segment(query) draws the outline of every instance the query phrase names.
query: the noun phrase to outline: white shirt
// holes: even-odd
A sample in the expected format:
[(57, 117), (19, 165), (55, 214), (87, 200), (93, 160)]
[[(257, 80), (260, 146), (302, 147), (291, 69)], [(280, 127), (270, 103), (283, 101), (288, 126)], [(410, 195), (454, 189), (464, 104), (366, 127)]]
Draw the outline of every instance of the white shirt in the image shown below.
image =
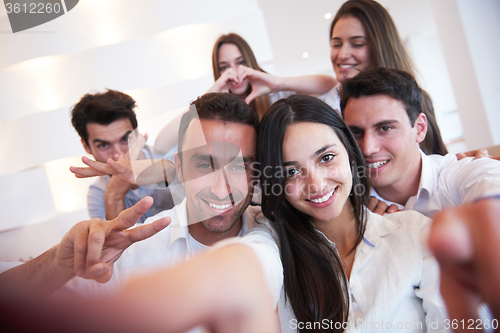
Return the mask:
[[(429, 323), (442, 329), (447, 318), (445, 306), (439, 292), (439, 266), (426, 244), (430, 220), (417, 212), (409, 211), (382, 216), (368, 212), (366, 232), (363, 241), (357, 246), (349, 283), (349, 291), (350, 303), (348, 332), (366, 332), (376, 330), (385, 331), (389, 322), (394, 332), (425, 332)], [(253, 226), (244, 237), (228, 241), (247, 244), (254, 250), (261, 263), (265, 277), (272, 295), (278, 304), (282, 332), (296, 332), (299, 326), (289, 305), (284, 303), (283, 272), (275, 234), (269, 231), (270, 223), (261, 215), (256, 219), (260, 226)], [(382, 330), (382, 320), (385, 326)]]
[[(317, 96), (317, 98), (323, 101), (340, 114), (340, 103), (339, 94), (340, 82), (332, 88), (332, 89), (325, 93), (321, 95)], [(272, 104), (278, 100), (283, 98), (287, 98), (292, 95), (296, 94), (296, 92), (290, 91), (278, 91), (280, 92), (270, 93), (269, 96), (271, 104)]]
[(457, 159), (455, 154), (448, 154), (444, 156), (438, 155), (425, 155), (421, 150), (422, 162), (422, 170), (421, 177), (417, 194), (409, 198), (405, 206), (385, 200), (373, 189), (371, 195), (390, 204), (396, 204), (400, 209), (409, 210), (415, 210), (429, 217), (435, 213), (445, 208), (460, 205), (464, 203), (472, 202), (477, 199), (500, 194), (500, 161), (495, 160), (488, 158), (475, 159), (471, 158)]

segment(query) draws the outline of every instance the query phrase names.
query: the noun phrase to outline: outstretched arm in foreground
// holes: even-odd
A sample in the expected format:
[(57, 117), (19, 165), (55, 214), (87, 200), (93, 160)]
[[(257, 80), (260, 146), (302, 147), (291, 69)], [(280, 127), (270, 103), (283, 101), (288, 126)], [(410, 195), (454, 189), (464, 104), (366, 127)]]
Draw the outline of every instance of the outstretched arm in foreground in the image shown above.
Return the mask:
[[(183, 332), (192, 327), (202, 325), (214, 332), (225, 333), (233, 332), (250, 333), (279, 333), (279, 325), (273, 302), (267, 290), (258, 260), (252, 250), (242, 244), (232, 244), (204, 254), (173, 268), (143, 275), (132, 279), (118, 295), (97, 301), (79, 300), (73, 299), (47, 303), (37, 301), (28, 303), (17, 297), (0, 297), (0, 316), (6, 328), (18, 332), (31, 332), (35, 327), (38, 331), (63, 332), (162, 332)], [(28, 313), (30, 321), (22, 320)]]
[(130, 208), (121, 212), (117, 219), (106, 221), (96, 218), (78, 223), (65, 235), (60, 243), (36, 258), (31, 260), (24, 264), (11, 269), (0, 275), (0, 285), (4, 289), (20, 294), (26, 294), (31, 296), (44, 297), (50, 296), (72, 278), (77, 276), (95, 280), (102, 283), (108, 282), (112, 275), (114, 262), (120, 257), (124, 250), (134, 243), (150, 237), (166, 227), (170, 222), (169, 218), (162, 218), (150, 224), (128, 230), (152, 205), (154, 200), (150, 197), (146, 197)]
[[(500, 319), (500, 262), (500, 198), (495, 199), (487, 199), (440, 212), (434, 218), (429, 243), (441, 267), (441, 291), (446, 303), (451, 320), (456, 319), (459, 323), (457, 331), (464, 331), (469, 325), (471, 320), (479, 319), (477, 309), (481, 301), (488, 304), (493, 314), (493, 318)], [(465, 327), (460, 321), (465, 321)]]

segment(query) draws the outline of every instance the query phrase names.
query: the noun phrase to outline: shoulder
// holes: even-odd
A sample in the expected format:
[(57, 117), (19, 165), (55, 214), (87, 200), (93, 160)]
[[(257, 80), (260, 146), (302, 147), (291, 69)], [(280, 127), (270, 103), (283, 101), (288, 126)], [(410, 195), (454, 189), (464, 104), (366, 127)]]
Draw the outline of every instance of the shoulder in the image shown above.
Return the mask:
[(371, 230), (375, 229), (379, 234), (379, 236), (392, 235), (391, 237), (401, 237), (403, 234), (410, 238), (419, 238), (427, 233), (428, 228), (430, 227), (431, 219), (416, 211), (410, 210), (402, 211), (396, 213), (380, 215), (368, 212), (367, 225), (367, 230)]
[(251, 234), (261, 234), (266, 235), (273, 238), (273, 239), (277, 239), (276, 230), (275, 232), (274, 223), (265, 217), (262, 212), (260, 206), (256, 206), (251, 209), (252, 218), (248, 220), (248, 230), (244, 236)]
[(339, 91), (340, 83), (337, 83), (331, 90), (327, 92), (322, 95), (318, 96), (319, 99), (326, 103), (340, 114), (340, 108)]
[(295, 92), (291, 91), (280, 91), (276, 92), (273, 92), (269, 94), (270, 103), (272, 104), (278, 100), (283, 98), (287, 98), (290, 96), (295, 94)]
[[(424, 215), (416, 211), (412, 210), (407, 210), (389, 214), (385, 214), (381, 217), (383, 218), (403, 224), (422, 225), (430, 223), (431, 219)], [(374, 215), (378, 215), (373, 213), (372, 213)]]
[(377, 254), (378, 258), (391, 258), (392, 265), (396, 263), (402, 267), (407, 267), (412, 262), (411, 266), (418, 271), (419, 263), (429, 255), (429, 249), (427, 245), (431, 222), (429, 218), (417, 212), (408, 210), (382, 216), (371, 213), (368, 219), (364, 239), (367, 244), (372, 246)]
[(433, 166), (439, 168), (441, 172), (455, 172), (463, 174), (466, 174), (474, 170), (479, 171), (484, 171), (494, 169), (500, 169), (500, 161), (489, 158), (480, 158), (476, 159), (469, 157), (458, 160), (455, 154), (448, 154), (444, 156), (438, 155), (428, 155), (427, 158)]

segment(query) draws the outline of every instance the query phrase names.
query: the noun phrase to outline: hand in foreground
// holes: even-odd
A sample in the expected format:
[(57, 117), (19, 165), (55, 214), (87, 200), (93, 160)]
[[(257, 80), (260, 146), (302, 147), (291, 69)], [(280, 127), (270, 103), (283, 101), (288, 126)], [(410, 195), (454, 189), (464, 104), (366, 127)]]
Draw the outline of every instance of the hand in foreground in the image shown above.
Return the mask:
[(375, 197), (371, 196), (368, 206), (368, 209), (372, 212), (379, 215), (384, 215), (385, 213), (389, 214), (394, 213), (401, 211), (401, 209), (395, 204), (391, 204), (390, 206), (385, 202), (380, 200)]
[(64, 237), (58, 246), (56, 259), (61, 266), (73, 270), (77, 276), (95, 280), (102, 283), (109, 281), (113, 273), (113, 264), (129, 246), (136, 242), (141, 241), (152, 236), (163, 229), (170, 223), (170, 219), (166, 217), (149, 224), (130, 229), (137, 221), (152, 205), (154, 200), (150, 197), (146, 197), (130, 208), (121, 212), (115, 220), (107, 221), (96, 218), (76, 224)]
[[(450, 318), (459, 321), (464, 320), (466, 328), (470, 321), (478, 318), (477, 307), (481, 301), (486, 302), (490, 307), (494, 318), (500, 318), (500, 262), (500, 199), (485, 199), (475, 203), (461, 206), (441, 212), (435, 215), (429, 240), (429, 244), (435, 255), (441, 267), (441, 292), (448, 308)], [(458, 325), (459, 331), (462, 325)]]

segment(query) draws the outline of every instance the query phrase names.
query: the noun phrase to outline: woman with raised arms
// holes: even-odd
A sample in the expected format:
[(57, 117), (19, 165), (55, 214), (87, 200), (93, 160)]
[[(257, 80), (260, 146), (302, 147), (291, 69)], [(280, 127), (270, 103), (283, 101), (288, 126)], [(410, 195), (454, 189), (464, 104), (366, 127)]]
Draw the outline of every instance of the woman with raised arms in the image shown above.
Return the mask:
[[(329, 34), (331, 41), (331, 57), (333, 68), (339, 81), (355, 76), (361, 71), (369, 67), (384, 67), (406, 71), (416, 77), (413, 64), (398, 33), (396, 26), (387, 10), (377, 2), (372, 0), (349, 0), (344, 3), (338, 11), (331, 24)], [(436, 154), (445, 155), (447, 150), (441, 137), (440, 131), (436, 121), (432, 101), (427, 92), (423, 91), (422, 97), (423, 109), (428, 121), (428, 131), (425, 139), (420, 145), (422, 150), (427, 154)]]
[[(313, 75), (293, 77), (279, 77), (267, 73), (260, 67), (252, 50), (247, 42), (240, 36), (234, 33), (229, 33), (218, 38), (214, 45), (212, 53), (212, 65), (215, 83), (207, 92), (229, 92), (235, 94), (248, 103), (261, 119), (272, 103), (281, 98), (297, 93), (318, 96), (338, 110), (340, 109), (337, 93), (333, 89), (338, 83), (336, 79), (327, 75)], [(160, 152), (167, 152), (177, 144), (177, 131), (182, 113), (168, 123), (159, 134), (155, 142), (155, 151)]]

